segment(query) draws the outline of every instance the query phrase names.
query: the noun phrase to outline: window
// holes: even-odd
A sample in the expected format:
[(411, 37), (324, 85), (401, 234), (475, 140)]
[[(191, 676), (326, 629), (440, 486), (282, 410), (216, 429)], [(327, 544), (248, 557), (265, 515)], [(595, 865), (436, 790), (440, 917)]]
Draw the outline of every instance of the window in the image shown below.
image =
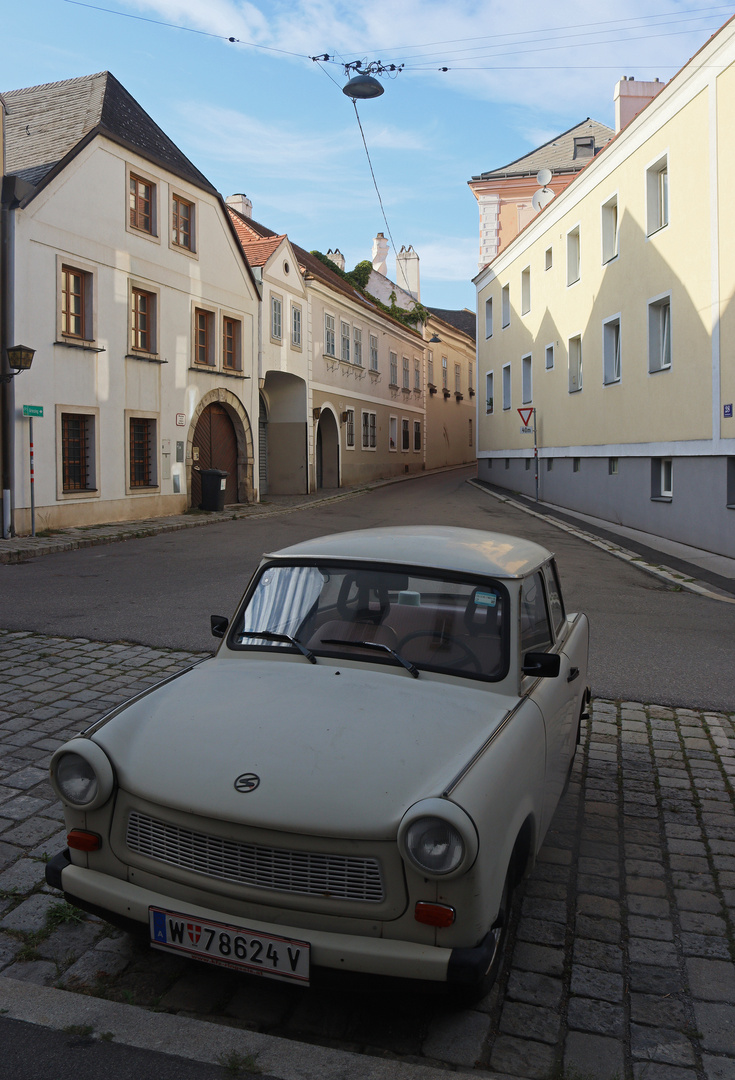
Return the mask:
[(473, 447), (474, 443), (473, 438), (473, 423), (472, 418), (468, 418), (469, 434), (469, 447)]
[(552, 637), (541, 574), (537, 571), (533, 576), (525, 579), (522, 584), (520, 604), (521, 626), (521, 651), (522, 655), (529, 651), (544, 651), (550, 648), (552, 644)]
[(92, 274), (66, 266), (61, 267), (61, 332), (62, 336), (85, 340), (92, 340)]
[(553, 470), (553, 463), (554, 459), (552, 458), (548, 458), (546, 464), (547, 472), (549, 472)]
[(461, 367), (459, 364), (455, 364), (455, 393), (461, 393)]
[(300, 348), (302, 343), (302, 312), (300, 306), (292, 305), (292, 325), (291, 342), (294, 347)]
[(503, 410), (506, 411), (511, 408), (511, 369), (510, 364), (503, 365), (502, 374), (502, 400)]
[(442, 356), (442, 383), (443, 389), (448, 389), (448, 360), (446, 356)]
[(362, 445), (363, 449), (375, 449), (377, 444), (376, 439), (376, 413), (362, 411)]
[(671, 368), (670, 295), (652, 302), (648, 305), (649, 364), (648, 369), (650, 373)]
[(618, 475), (618, 457), (610, 457), (608, 460), (608, 471), (609, 475), (613, 476)]
[(501, 306), (502, 328), (507, 328), (510, 324), (510, 288), (509, 284), (502, 287), (501, 298)]
[(726, 475), (726, 505), (730, 508), (735, 508), (735, 457), (728, 457), (726, 466), (727, 470)]
[(421, 450), (421, 421), (413, 421), (413, 448), (416, 453)]
[(579, 473), (581, 469), (581, 457), (573, 457), (573, 473)]
[(651, 498), (658, 499), (670, 500), (673, 495), (673, 460), (670, 458), (654, 458), (651, 461), (652, 471)]
[(506, 457), (504, 460), (504, 466), (505, 470), (509, 470), (510, 468), (510, 459)]
[(156, 352), (155, 321), (156, 295), (133, 286), (131, 293), (131, 349), (152, 353)]
[(531, 459), (529, 458), (525, 458), (524, 461), (524, 465), (525, 471), (530, 471)]
[(434, 368), (433, 353), (430, 349), (428, 352), (427, 367), (427, 380), (430, 385), (435, 385), (434, 378)]
[(491, 297), (485, 300), (485, 335), (486, 339), (492, 337), (493, 333), (493, 301)]
[(486, 372), (486, 413), (489, 415), (493, 413), (494, 407), (494, 372)]
[(348, 409), (346, 412), (346, 421), (345, 434), (346, 446), (349, 448), (354, 448), (355, 444), (355, 413), (354, 409)]
[(595, 140), (594, 136), (578, 136), (574, 138), (574, 145), (573, 160), (593, 157), (595, 153)]
[(552, 370), (554, 367), (554, 344), (546, 345), (545, 352), (545, 370)]
[(89, 490), (95, 487), (93, 464), (94, 436), (94, 416), (88, 414), (62, 413), (61, 418), (62, 471), (62, 489), (64, 493)]
[(155, 231), (154, 206), (155, 185), (130, 172), (129, 181), (129, 222), (131, 227), (153, 235)]
[(226, 315), (223, 319), (223, 337), (222, 360), (223, 368), (228, 370), (235, 371), (241, 370), (241, 322)]
[(402, 359), (402, 385), (403, 389), (408, 390), (410, 389), (410, 366), (408, 357), (404, 356)]
[(532, 402), (532, 356), (529, 355), (522, 358), (522, 404), (527, 404)]
[(409, 451), (410, 447), (410, 421), (404, 417), (402, 420), (402, 451)]
[(578, 226), (567, 234), (567, 286), (572, 285), (580, 279), (580, 231)]
[(376, 335), (369, 334), (370, 361), (370, 371), (378, 371), (378, 339)]
[(271, 296), (271, 338), (277, 341), (282, 340), (282, 301), (279, 297)]
[(621, 354), (620, 317), (618, 316), (603, 323), (603, 383), (607, 385), (620, 382), (621, 378)]
[(194, 247), (193, 238), (194, 204), (174, 194), (172, 198), (172, 245), (192, 251)]
[(197, 308), (194, 314), (194, 364), (214, 366), (215, 362), (214, 351), (214, 337), (213, 333), (214, 319), (214, 313)]
[(391, 452), (397, 450), (397, 417), (391, 416), (389, 419), (389, 448)]
[(668, 164), (667, 155), (663, 155), (659, 160), (647, 169), (646, 176), (647, 222), (647, 234), (651, 235), (669, 224)]
[(353, 327), (353, 342), (354, 346), (353, 359), (354, 364), (361, 367), (363, 363), (362, 348), (362, 330), (357, 327)]
[(582, 340), (580, 335), (569, 339), (569, 393), (581, 391), (582, 387)]
[(521, 315), (529, 314), (531, 306), (531, 276), (530, 267), (528, 267), (521, 272)]
[(561, 632), (565, 619), (565, 613), (557, 571), (556, 565), (553, 561), (545, 564), (543, 568), (552, 627), (557, 635)]
[(421, 371), (420, 362), (418, 358), (414, 358), (414, 391), (421, 391)]
[(129, 417), (129, 488), (156, 487), (156, 421), (150, 418)]
[(341, 360), (345, 362), (350, 362), (350, 324), (343, 321), (341, 323)]
[(324, 351), (326, 355), (332, 356), (336, 356), (335, 329), (335, 317), (326, 313), (325, 318), (325, 338)]
[(471, 396), (474, 392), (474, 371), (472, 362), (468, 362), (468, 388)]
[(397, 354), (391, 351), (389, 354), (390, 364), (390, 385), (396, 387), (398, 384), (398, 377)]
[(618, 201), (616, 195), (607, 201), (602, 207), (602, 263), (606, 263), (617, 257), (618, 253)]
[(544, 263), (546, 271), (551, 270), (553, 263), (553, 251), (550, 246), (545, 252)]

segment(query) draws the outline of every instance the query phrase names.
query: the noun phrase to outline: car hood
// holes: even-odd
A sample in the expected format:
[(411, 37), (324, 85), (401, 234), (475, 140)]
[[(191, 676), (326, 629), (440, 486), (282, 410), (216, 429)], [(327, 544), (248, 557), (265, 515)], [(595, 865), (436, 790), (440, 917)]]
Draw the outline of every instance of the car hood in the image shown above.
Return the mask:
[[(278, 661), (240, 657), (211, 660), (125, 707), (92, 735), (112, 760), (119, 785), (134, 796), (189, 813), (290, 832), (375, 839), (392, 838), (405, 811), (422, 797), (438, 796), (516, 701), (481, 684), (410, 676), (407, 672), (377, 664), (369, 669), (321, 662), (316, 666), (298, 658)], [(245, 794), (234, 789), (237, 776), (255, 773), (260, 784)]]

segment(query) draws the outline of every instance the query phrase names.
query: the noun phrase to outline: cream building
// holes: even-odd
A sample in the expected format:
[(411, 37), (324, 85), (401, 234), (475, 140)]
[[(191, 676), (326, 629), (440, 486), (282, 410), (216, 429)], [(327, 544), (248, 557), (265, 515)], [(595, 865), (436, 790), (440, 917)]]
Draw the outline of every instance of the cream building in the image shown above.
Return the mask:
[(10, 298), (2, 321), (3, 345), (22, 343), (36, 349), (32, 368), (4, 385), (4, 482), (17, 533), (30, 531), (29, 422), (21, 414), (24, 403), (44, 410), (34, 422), (36, 526), (38, 530), (179, 513), (201, 501), (200, 468), (217, 467), (226, 472), (226, 502), (245, 502), (257, 496), (253, 418), (257, 415), (257, 381), (252, 378), (258, 319), (258, 291), (220, 195), (111, 74), (105, 73), (6, 93), (6, 167), (15, 193), (9, 210)]
[(735, 24), (731, 20), (476, 278), (479, 319), (479, 477), (530, 495), (534, 492), (533, 437), (520, 432), (519, 407), (535, 408), (539, 441), (541, 498), (573, 509), (735, 557), (735, 257), (735, 209), (730, 193), (735, 161), (732, 133), (735, 116)]

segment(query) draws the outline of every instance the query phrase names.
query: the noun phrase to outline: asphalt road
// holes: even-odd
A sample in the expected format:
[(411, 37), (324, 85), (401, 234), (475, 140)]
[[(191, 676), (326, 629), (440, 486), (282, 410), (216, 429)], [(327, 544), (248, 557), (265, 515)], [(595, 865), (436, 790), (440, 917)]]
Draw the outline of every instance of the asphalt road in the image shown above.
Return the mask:
[(463, 470), (422, 477), (335, 502), (283, 514), (246, 519), (40, 558), (28, 563), (0, 566), (0, 626), (105, 641), (123, 640), (187, 650), (209, 650), (215, 644), (209, 633), (209, 614), (230, 615), (262, 553), (326, 533), (389, 525), (451, 524), (522, 535), (556, 552), (568, 611), (585, 610), (592, 626), (590, 680), (595, 696), (706, 709), (735, 710), (732, 665), (735, 652), (735, 613), (733, 606), (684, 591), (673, 591), (655, 578), (550, 524), (517, 510), (465, 482), (472, 472)]

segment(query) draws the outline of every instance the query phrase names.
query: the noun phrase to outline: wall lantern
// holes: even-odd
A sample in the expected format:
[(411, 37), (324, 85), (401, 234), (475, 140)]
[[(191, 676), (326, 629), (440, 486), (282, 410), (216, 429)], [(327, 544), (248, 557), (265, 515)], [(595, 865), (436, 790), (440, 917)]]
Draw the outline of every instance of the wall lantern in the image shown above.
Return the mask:
[(10, 382), (20, 371), (29, 370), (35, 354), (35, 350), (29, 347), (21, 345), (6, 348), (6, 353), (9, 365), (14, 371), (0, 376), (0, 381), (5, 382)]

